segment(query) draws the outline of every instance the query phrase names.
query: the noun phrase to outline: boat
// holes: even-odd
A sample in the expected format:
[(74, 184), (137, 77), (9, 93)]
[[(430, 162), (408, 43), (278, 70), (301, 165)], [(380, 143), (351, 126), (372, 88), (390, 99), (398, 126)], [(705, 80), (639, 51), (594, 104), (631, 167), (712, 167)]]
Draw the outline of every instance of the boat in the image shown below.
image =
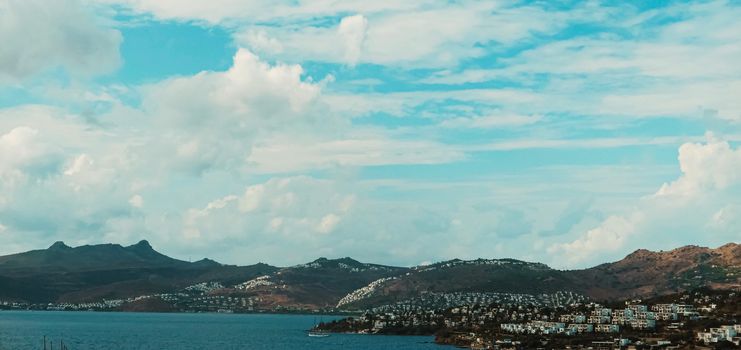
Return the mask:
[(326, 331), (316, 329), (319, 325), (316, 321), (316, 316), (314, 320), (314, 325), (306, 334), (310, 337), (329, 337), (330, 333)]
[(310, 331), (307, 333), (309, 337), (329, 337), (330, 335), (329, 333), (320, 331)]

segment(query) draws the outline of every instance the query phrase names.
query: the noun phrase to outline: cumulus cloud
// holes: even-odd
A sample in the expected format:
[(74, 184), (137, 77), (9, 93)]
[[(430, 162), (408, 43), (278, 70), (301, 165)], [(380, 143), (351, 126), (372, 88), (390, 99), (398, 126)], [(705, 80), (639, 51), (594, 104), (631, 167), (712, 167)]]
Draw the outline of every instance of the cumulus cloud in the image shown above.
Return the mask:
[[(48, 236), (82, 243), (97, 242), (104, 238), (117, 242), (143, 238), (164, 227), (172, 230), (171, 220), (157, 216), (181, 214), (181, 209), (194, 203), (171, 204), (180, 193), (187, 198), (193, 194), (181, 188), (173, 195), (170, 191), (183, 185), (173, 184), (168, 179), (177, 178), (204, 186), (218, 187), (223, 178), (201, 180), (207, 170), (220, 174), (231, 172), (230, 181), (242, 182), (241, 172), (253, 143), (261, 134), (287, 133), (327, 126), (334, 122), (314, 111), (321, 85), (303, 77), (302, 67), (295, 65), (268, 65), (246, 50), (238, 50), (231, 69), (221, 72), (204, 72), (188, 77), (175, 78), (138, 88), (144, 102), (140, 108), (124, 106), (115, 101), (113, 110), (107, 114), (105, 123), (92, 124), (84, 117), (50, 107), (32, 106), (0, 110), (0, 204), (0, 219), (17, 240), (25, 237), (27, 245), (38, 240), (45, 246)], [(327, 234), (338, 221), (329, 215), (322, 226), (321, 219), (330, 213), (323, 213), (312, 222), (303, 225), (313, 230), (319, 226)], [(248, 196), (241, 200), (240, 207), (247, 209), (255, 205)], [(203, 211), (217, 210), (218, 201)], [(283, 227), (293, 223), (285, 218)], [(144, 196), (149, 199), (145, 209)], [(331, 211), (340, 216), (341, 210)]]
[(248, 129), (257, 121), (278, 124), (286, 119), (300, 115), (316, 98), (321, 88), (316, 84), (302, 79), (303, 69), (298, 65), (281, 65), (271, 66), (261, 61), (258, 57), (245, 49), (241, 49), (234, 55), (232, 68), (224, 72), (203, 72), (191, 77), (176, 78), (145, 87), (147, 93), (145, 105), (150, 111), (185, 124), (192, 123), (196, 128), (215, 123), (220, 127), (225, 123), (233, 123), (237, 128)]
[[(362, 253), (354, 241), (360, 234), (379, 251), (388, 239), (399, 242), (418, 232), (441, 234), (449, 227), (445, 220), (429, 225), (430, 219), (441, 215), (412, 207), (399, 206), (396, 218), (387, 223), (375, 223), (377, 216), (388, 216), (388, 204), (363, 201), (366, 212), (356, 214), (358, 183), (302, 177), (277, 178), (260, 184), (250, 175), (262, 171), (290, 172), (390, 164), (431, 164), (462, 159), (462, 153), (432, 142), (394, 140), (384, 133), (328, 133), (342, 116), (321, 113), (321, 85), (303, 77), (300, 66), (267, 64), (243, 49), (235, 55), (233, 67), (223, 72), (204, 72), (188, 77), (175, 78), (139, 88), (144, 101), (141, 107), (116, 106), (101, 124), (91, 124), (86, 118), (53, 107), (31, 106), (0, 110), (0, 165), (3, 177), (17, 179), (11, 188), (9, 180), (0, 184), (0, 220), (7, 229), (3, 247), (19, 250), (48, 245), (49, 240), (65, 239), (72, 245), (107, 241), (127, 243), (144, 237), (180, 253), (198, 252), (242, 263), (255, 261), (240, 255), (240, 250), (253, 248), (261, 251), (261, 259), (281, 262), (289, 259), (269, 259), (282, 251), (307, 251), (292, 258), (292, 263), (311, 258), (321, 250)], [(224, 189), (247, 186), (243, 193), (223, 195)], [(305, 245), (318, 249), (308, 252)], [(356, 226), (367, 227), (357, 233)], [(401, 250), (393, 254), (410, 254)]]
[(45, 147), (38, 142), (38, 130), (23, 126), (15, 128), (4, 134), (0, 135), (0, 174), (11, 175), (18, 172), (20, 167), (27, 165), (45, 154)]
[(413, 200), (391, 200), (380, 197), (376, 191), (388, 191), (388, 185), (379, 185), (357, 180), (335, 179), (330, 180), (304, 176), (278, 177), (248, 186), (244, 191), (216, 198), (200, 207), (184, 210), (180, 222), (169, 222), (166, 230), (156, 238), (167, 242), (181, 252), (214, 252), (228, 261), (269, 261), (280, 264), (292, 264), (304, 262), (320, 256), (349, 256), (368, 261), (395, 261), (401, 264), (416, 264), (422, 256), (437, 260), (457, 257), (470, 259), (493, 254), (491, 246), (481, 242), (504, 241), (495, 253), (504, 254), (503, 246), (522, 247), (532, 228), (532, 217), (522, 211), (496, 204), (497, 198), (463, 199), (454, 204), (443, 200), (430, 200), (423, 203)]
[(717, 139), (709, 133), (709, 140), (706, 144), (696, 143), (685, 143), (679, 149), (679, 154), (678, 158), (682, 174), (679, 179), (663, 185), (654, 196), (660, 197), (667, 196), (675, 196), (680, 198), (701, 195), (709, 191), (721, 191), (741, 182), (741, 149), (732, 149), (729, 143)]
[(215, 167), (239, 168), (249, 154), (251, 146), (257, 135), (270, 130), (278, 132), (317, 127), (322, 123), (326, 126), (332, 124), (332, 117), (314, 112), (321, 89), (320, 85), (302, 77), (303, 69), (298, 65), (269, 65), (247, 50), (241, 49), (234, 56), (232, 68), (223, 72), (202, 72), (193, 76), (176, 78), (144, 87), (144, 113), (153, 116), (153, 126), (162, 132), (155, 141), (155, 149), (160, 149), (167, 154), (171, 165), (194, 172), (200, 172)]
[(365, 40), (368, 27), (368, 21), (364, 16), (360, 15), (351, 16), (345, 17), (341, 20), (338, 28), (338, 32), (345, 44), (345, 59), (347, 64), (355, 65), (360, 58), (363, 44)]
[[(4, 240), (3, 248), (24, 249), (49, 245), (48, 240), (66, 239), (72, 242), (94, 242), (114, 229), (107, 224), (131, 215), (126, 200), (132, 195), (132, 184), (138, 177), (131, 172), (131, 164), (127, 161), (126, 143), (118, 137), (103, 132), (85, 123), (83, 118), (75, 118), (54, 108), (33, 106), (0, 110), (0, 218), (8, 233)], [(7, 254), (13, 251), (2, 250)]]
[(122, 40), (121, 34), (116, 30), (106, 27), (77, 0), (52, 1), (34, 0), (10, 0), (0, 3), (0, 82), (6, 81), (15, 82), (52, 68), (62, 67), (69, 73), (86, 76), (110, 71), (119, 65), (119, 46)]
[(238, 42), (260, 53), (270, 57), (277, 57), (293, 61), (298, 53), (305, 60), (317, 60), (343, 63), (353, 67), (360, 60), (367, 34), (368, 26), (368, 19), (362, 15), (358, 14), (342, 18), (336, 27), (315, 27), (277, 28), (273, 26), (262, 26), (250, 27), (242, 32), (237, 34), (236, 38)]
[(556, 244), (549, 247), (548, 252), (560, 257), (565, 263), (562, 262), (561, 265), (570, 266), (581, 263), (588, 259), (593, 258), (598, 254), (603, 256), (610, 255), (623, 251), (626, 242), (630, 237), (636, 233), (636, 222), (642, 218), (640, 213), (635, 213), (635, 217), (629, 218), (621, 216), (612, 216), (605, 220), (601, 225), (586, 232), (583, 236), (578, 239), (568, 243)]
[(553, 243), (547, 251), (557, 257), (557, 265), (573, 267), (621, 257), (627, 249), (648, 248), (665, 249), (684, 244), (695, 244), (697, 235), (702, 235), (705, 242), (720, 244), (738, 240), (738, 208), (741, 203), (741, 178), (738, 171), (741, 167), (741, 149), (733, 149), (728, 142), (719, 140), (710, 135), (706, 143), (685, 143), (679, 149), (679, 164), (682, 174), (677, 180), (665, 184), (654, 194), (644, 198), (627, 214), (610, 216), (599, 225), (569, 243)]
[(288, 242), (310, 242), (315, 240), (315, 234), (327, 235), (334, 231), (344, 215), (353, 209), (354, 194), (344, 192), (335, 182), (300, 176), (302, 177), (275, 178), (263, 183), (250, 186), (240, 195), (229, 195), (212, 201), (203, 208), (188, 210), (184, 216), (181, 234), (188, 244), (198, 245), (211, 244), (237, 243), (248, 247), (261, 241)]

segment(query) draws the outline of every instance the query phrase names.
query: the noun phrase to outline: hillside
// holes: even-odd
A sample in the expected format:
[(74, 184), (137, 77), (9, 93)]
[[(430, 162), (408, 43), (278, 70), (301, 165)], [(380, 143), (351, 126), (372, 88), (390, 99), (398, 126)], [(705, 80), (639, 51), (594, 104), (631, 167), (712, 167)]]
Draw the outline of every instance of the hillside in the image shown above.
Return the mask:
[(473, 292), (522, 293), (530, 294), (549, 293), (558, 291), (571, 290), (568, 277), (561, 272), (539, 263), (532, 263), (511, 259), (488, 260), (482, 259), (467, 261), (456, 259), (425, 266), (420, 266), (413, 268), (405, 274), (377, 282), (372, 285), (356, 292), (356, 296), (347, 298), (341, 302), (345, 307), (354, 308), (361, 308), (384, 304), (415, 297), (427, 292), (444, 293)]
[(448, 293), (496, 293), (541, 294), (565, 291), (578, 293), (597, 300), (613, 300), (634, 297), (653, 297), (701, 287), (724, 289), (741, 287), (741, 246), (733, 243), (714, 249), (694, 246), (688, 246), (665, 252), (637, 251), (616, 262), (603, 264), (589, 269), (565, 271), (553, 269), (544, 264), (508, 259), (453, 260), (409, 268), (363, 263), (350, 258), (332, 259), (321, 258), (306, 264), (282, 268), (261, 264), (246, 266), (223, 265), (207, 258), (193, 263), (171, 258), (154, 250), (147, 241), (126, 247), (114, 244), (92, 245), (73, 248), (59, 242), (46, 249), (0, 257), (0, 300), (14, 300), (34, 303), (98, 301), (104, 299), (121, 299), (157, 293), (171, 293), (201, 282), (215, 282), (221, 287), (208, 291), (209, 295), (243, 298), (258, 310), (340, 308), (347, 309), (361, 309), (389, 304), (429, 294), (444, 295)]
[(588, 269), (569, 272), (584, 293), (596, 299), (612, 299), (653, 296), (666, 294), (703, 287), (726, 288), (739, 288), (741, 284), (741, 244), (730, 243), (715, 249), (695, 246), (687, 246), (668, 251), (656, 252), (640, 249), (630, 254), (620, 261), (604, 264)]
[(646, 250), (639, 250), (616, 262), (604, 264), (589, 269), (565, 271), (554, 270), (543, 264), (526, 262), (510, 259), (489, 260), (481, 259), (469, 261), (454, 260), (413, 268), (406, 274), (376, 281), (347, 295), (339, 303), (345, 308), (364, 308), (386, 304), (401, 300), (417, 297), (427, 292), (447, 293), (464, 292), (541, 294), (562, 291), (576, 292), (597, 300), (613, 300), (634, 297), (648, 297), (705, 287), (724, 289), (741, 287), (741, 245), (731, 243), (716, 249), (688, 246), (665, 252), (653, 252)]
[(116, 244), (88, 245), (72, 248), (61, 242), (57, 242), (47, 249), (43, 250), (37, 250), (0, 257), (0, 273), (7, 276), (26, 276), (30, 274), (77, 272), (103, 270), (164, 267), (186, 267), (189, 263), (168, 257), (154, 250), (145, 239), (136, 244), (126, 247)]
[(237, 288), (238, 294), (259, 297), (262, 302), (260, 306), (264, 308), (272, 308), (278, 306), (287, 307), (314, 308), (330, 308), (335, 306), (340, 299), (349, 293), (378, 279), (405, 273), (409, 269), (405, 268), (362, 263), (350, 258), (334, 259), (321, 258), (309, 263), (285, 268), (255, 280), (246, 282)]
[(89, 245), (73, 248), (59, 242), (44, 250), (37, 250), (0, 257), (0, 299), (33, 302), (79, 302), (121, 298), (175, 290), (198, 282), (214, 280), (230, 281), (236, 283), (267, 273), (273, 272), (277, 268), (262, 264), (242, 267), (222, 265), (212, 261), (206, 260), (190, 263), (168, 257), (154, 250), (147, 241), (142, 241), (137, 244), (125, 247), (115, 244)]

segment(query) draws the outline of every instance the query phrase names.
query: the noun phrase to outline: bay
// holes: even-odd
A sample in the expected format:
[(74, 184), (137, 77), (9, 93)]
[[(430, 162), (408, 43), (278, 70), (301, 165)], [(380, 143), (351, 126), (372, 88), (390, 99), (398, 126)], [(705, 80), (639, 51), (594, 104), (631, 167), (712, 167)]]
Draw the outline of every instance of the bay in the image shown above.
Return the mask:
[[(16, 311), (0, 311), (0, 350), (43, 349), (43, 336), (54, 342), (54, 349), (59, 349), (59, 341), (63, 340), (69, 350), (110, 350), (117, 349), (150, 350), (176, 349), (189, 350), (201, 349), (238, 350), (281, 350), (314, 349), (320, 350), (347, 349), (359, 350), (374, 349), (423, 350), (434, 349), (439, 350), (447, 348), (433, 343), (433, 337), (338, 334), (323, 338), (308, 337), (304, 331), (311, 327), (317, 317), (310, 315), (237, 314), (172, 314), (136, 313), (68, 312)], [(323, 316), (323, 320), (328, 321), (336, 317)]]

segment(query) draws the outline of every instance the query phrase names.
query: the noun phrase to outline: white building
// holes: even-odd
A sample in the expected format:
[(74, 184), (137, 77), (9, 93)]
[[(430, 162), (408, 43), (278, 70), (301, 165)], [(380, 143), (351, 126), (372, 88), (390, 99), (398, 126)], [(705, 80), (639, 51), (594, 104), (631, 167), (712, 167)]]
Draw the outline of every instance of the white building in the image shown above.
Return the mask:
[(706, 344), (715, 343), (722, 341), (728, 341), (733, 343), (736, 345), (741, 345), (741, 337), (738, 336), (741, 331), (741, 325), (726, 325), (716, 328), (712, 328), (707, 332), (697, 332), (697, 340), (706, 343)]
[(609, 324), (597, 324), (594, 328), (596, 332), (605, 333), (616, 333), (620, 332), (620, 327), (619, 325)]

